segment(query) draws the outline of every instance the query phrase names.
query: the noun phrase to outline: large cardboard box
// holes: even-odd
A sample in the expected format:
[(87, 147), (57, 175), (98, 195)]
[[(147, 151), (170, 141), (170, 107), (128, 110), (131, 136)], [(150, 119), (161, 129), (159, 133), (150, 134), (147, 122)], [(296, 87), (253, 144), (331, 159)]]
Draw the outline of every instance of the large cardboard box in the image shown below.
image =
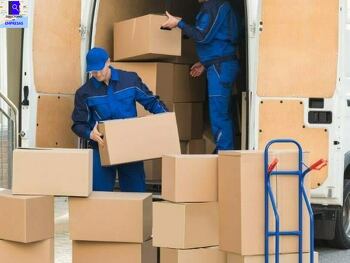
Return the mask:
[(157, 60), (166, 58), (170, 56), (181, 56), (181, 30), (177, 28), (170, 30), (162, 30), (161, 26), (167, 19), (167, 17), (162, 15), (148, 15), (139, 17), (119, 22), (114, 24), (114, 61)]
[(146, 180), (151, 181), (160, 181), (161, 179), (162, 167), (162, 163), (161, 159), (156, 159), (154, 160), (150, 160), (144, 161), (144, 167)]
[(217, 246), (219, 242), (219, 237), (218, 228), (219, 230), (218, 206), (218, 202), (204, 203), (185, 203), (155, 202), (153, 204), (153, 245), (157, 247), (161, 247), (183, 249), (198, 248), (202, 247)]
[(163, 101), (172, 102), (201, 102), (205, 101), (206, 83), (206, 79), (204, 76), (199, 78), (194, 78), (190, 76), (190, 66), (186, 65), (174, 64), (174, 72), (173, 85), (164, 86), (164, 88), (157, 91), (157, 93)]
[[(228, 253), (227, 256), (227, 263), (265, 263), (265, 256), (263, 255), (251, 256), (245, 256), (234, 254)], [(281, 254), (279, 260), (279, 262), (288, 263), (294, 263), (298, 262), (298, 254), (294, 253), (295, 254)], [(303, 256), (303, 263), (310, 263), (310, 253), (304, 253)], [(317, 252), (315, 252), (314, 255), (314, 263), (318, 263), (319, 261), (319, 256)], [(270, 263), (274, 263), (275, 261), (275, 255), (270, 255), (269, 257), (269, 261)]]
[(206, 154), (206, 141), (203, 139), (192, 139), (194, 140), (186, 141), (182, 141), (180, 142), (181, 152), (183, 154)]
[(92, 150), (88, 149), (36, 149), (15, 149), (13, 155), (13, 183), (12, 190), (14, 194), (69, 196), (79, 196), (84, 197), (89, 196), (92, 190), (92, 167), (93, 163)]
[[(190, 69), (190, 65), (180, 65), (168, 63), (144, 62), (133, 63), (127, 62), (115, 62), (111, 65), (118, 69), (127, 71), (136, 72), (142, 80), (153, 93), (159, 96), (161, 100), (173, 102), (205, 102), (205, 91), (206, 85), (204, 77), (197, 78), (193, 78), (189, 75)], [(146, 114), (146, 111), (140, 113)], [(145, 115), (138, 115), (141, 116)]]
[[(228, 151), (219, 153), (218, 169), (219, 185), (220, 229), (220, 250), (242, 255), (260, 255), (264, 254), (264, 210), (264, 163), (263, 152), (259, 151)], [(280, 216), (280, 231), (298, 230), (298, 216), (296, 204), (298, 200), (297, 184), (293, 177), (287, 176), (275, 176), (271, 178), (272, 190), (275, 196)], [(270, 158), (271, 162), (276, 157), (279, 161), (277, 169), (282, 170), (293, 170), (297, 168), (297, 161), (298, 155), (296, 151), (272, 151)], [(283, 236), (280, 240), (280, 249), (281, 253), (293, 253), (298, 251), (298, 246), (297, 237), (287, 237)], [(309, 218), (304, 208), (303, 218), (304, 222), (304, 237), (303, 248), (304, 252), (309, 252)], [(270, 220), (270, 228), (272, 232), (275, 229), (274, 216), (271, 208), (269, 212)], [(274, 252), (274, 238), (270, 238), (270, 253)]]
[(4, 240), (28, 243), (53, 238), (54, 234), (54, 201), (53, 197), (47, 196), (13, 196), (9, 190), (0, 190), (0, 239)]
[(218, 168), (218, 159), (217, 155), (167, 155), (162, 157), (162, 198), (169, 201), (176, 202), (217, 202), (218, 196), (217, 189), (218, 191), (218, 176), (217, 172)]
[(187, 64), (192, 65), (200, 61), (199, 60), (196, 50), (195, 43), (196, 42), (191, 39), (187, 38), (183, 34), (182, 43), (182, 47), (181, 56), (179, 57), (172, 57), (168, 59), (164, 59), (168, 62), (180, 64)]
[(206, 248), (190, 249), (185, 250), (162, 248), (160, 250), (160, 263), (217, 263), (226, 263), (226, 253), (221, 251), (220, 251), (218, 247), (210, 247)]
[(69, 211), (70, 217), (69, 224), (70, 236), (71, 240), (90, 241), (121, 242), (130, 242), (141, 243), (150, 238), (152, 231), (152, 195), (145, 193), (131, 193), (109, 192), (94, 192), (87, 198), (69, 198)]
[(37, 262), (44, 263), (54, 263), (54, 239), (50, 239), (31, 243), (24, 244), (26, 243), (21, 243), (9, 241), (0, 240), (0, 262), (3, 263), (39, 263)]
[(73, 258), (73, 263), (94, 263), (98, 262), (109, 263), (114, 263), (118, 262), (125, 263), (157, 263), (157, 249), (152, 246), (152, 241), (150, 240), (141, 244), (133, 243), (126, 243), (104, 242), (95, 242), (77, 241), (73, 241), (73, 252), (72, 250)]
[(177, 124), (179, 132), (179, 136), (180, 140), (185, 140), (198, 139), (202, 138), (203, 132), (203, 103), (167, 103), (166, 101), (166, 105), (169, 111), (175, 112), (176, 116)]
[(104, 136), (105, 145), (100, 148), (101, 163), (106, 166), (132, 162), (144, 160), (161, 158), (165, 154), (180, 154), (180, 146), (178, 132), (174, 113), (163, 113), (139, 118), (133, 118), (127, 119), (106, 121), (99, 124), (99, 130)]

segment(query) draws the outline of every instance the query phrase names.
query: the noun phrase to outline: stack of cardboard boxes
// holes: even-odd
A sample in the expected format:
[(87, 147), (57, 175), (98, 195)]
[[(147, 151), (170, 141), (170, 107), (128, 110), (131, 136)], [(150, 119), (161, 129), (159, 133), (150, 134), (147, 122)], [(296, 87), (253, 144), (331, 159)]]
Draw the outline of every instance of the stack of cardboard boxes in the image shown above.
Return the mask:
[(163, 157), (162, 170), (162, 198), (167, 201), (153, 203), (153, 246), (161, 247), (160, 254), (160, 263), (172, 262), (176, 263), (199, 262), (225, 263), (226, 259), (225, 253), (221, 252), (218, 247), (219, 241), (219, 224), (217, 194), (217, 156), (213, 155), (168, 155)]
[[(201, 154), (205, 153), (205, 141), (202, 139), (203, 135), (203, 103), (205, 100), (205, 91), (206, 85), (204, 77), (195, 79), (190, 76), (190, 68), (197, 60), (193, 41), (182, 38), (180, 29), (166, 30), (160, 29), (162, 23), (166, 21), (166, 17), (161, 15), (147, 15), (144, 16), (120, 22), (114, 24), (114, 60), (119, 62), (111, 63), (116, 68), (137, 73), (152, 92), (158, 96), (166, 105), (169, 110), (175, 112), (181, 143), (181, 152), (184, 154)], [(149, 180), (161, 180), (161, 160), (145, 161), (146, 178)], [(138, 117), (142, 117), (150, 114), (139, 104), (137, 104)]]
[[(69, 229), (73, 245), (73, 263), (85, 262), (95, 262), (103, 258), (103, 262), (157, 263), (157, 250), (152, 245), (151, 235), (152, 231), (152, 195), (144, 193), (130, 193), (92, 192), (92, 150), (54, 149), (16, 149), (14, 153), (14, 166), (13, 189), (15, 194), (42, 195), (48, 196), (33, 196), (13, 195), (8, 191), (0, 191), (0, 208), (8, 213), (0, 213), (0, 257), (3, 263), (25, 262), (34, 263), (40, 262), (54, 263), (53, 247), (54, 219), (53, 196), (69, 196), (69, 210), (70, 214)], [(127, 154), (121, 158), (148, 158), (161, 156), (163, 152), (180, 152), (175, 116), (172, 112), (155, 116), (150, 116), (151, 120), (144, 123), (156, 125), (160, 123), (171, 130), (162, 137), (164, 143), (158, 143), (159, 147), (155, 147), (150, 151), (145, 151), (141, 157), (136, 154), (132, 157)], [(108, 146), (113, 145), (114, 138), (111, 133), (118, 137), (120, 131), (134, 130), (128, 119), (116, 124), (112, 123), (103, 124)], [(110, 160), (120, 160), (121, 149), (128, 149), (128, 145), (124, 145), (119, 151), (113, 151), (114, 147), (107, 148), (106, 153)], [(146, 146), (136, 144), (132, 149)], [(144, 141), (150, 143), (150, 137)]]
[(13, 263), (22, 262), (35, 263), (39, 262), (46, 263), (54, 263), (54, 200), (53, 196), (79, 196), (86, 197), (92, 192), (92, 150), (62, 149), (16, 149), (13, 153), (13, 183), (12, 192), (5, 190), (0, 191), (0, 242), (0, 258), (2, 263)]
[(48, 196), (15, 196), (8, 190), (0, 190), (0, 261), (3, 263), (18, 263), (22, 262), (31, 263), (35, 263), (39, 262), (46, 263), (54, 263), (54, 244), (53, 240), (54, 234), (54, 209), (53, 198)]
[[(230, 151), (219, 153), (218, 163), (219, 185), (220, 241), (220, 249), (228, 253), (228, 263), (234, 263), (238, 262), (245, 263), (263, 263), (265, 251), (264, 238), (265, 214), (264, 205), (264, 159), (263, 152), (253, 151)], [(271, 177), (272, 190), (275, 196), (280, 217), (280, 231), (294, 231), (298, 230), (298, 178), (295, 176), (275, 176)], [(280, 261), (286, 263), (293, 263), (298, 261), (298, 238), (290, 236), (282, 236), (280, 239)], [(277, 157), (278, 163), (277, 169), (282, 170), (296, 170), (298, 166), (298, 155), (296, 151), (273, 151), (270, 157), (270, 161)], [(304, 205), (303, 218), (303, 242), (304, 262), (309, 262), (310, 250), (309, 242), (310, 238), (309, 217), (305, 206)], [(269, 210), (270, 223), (270, 231), (275, 231), (274, 216), (272, 209)], [(274, 262), (274, 238), (270, 237), (270, 247), (271, 261)], [(306, 182), (306, 186), (309, 192), (309, 182)], [(315, 259), (317, 263), (317, 254)]]
[(94, 192), (87, 198), (76, 198), (74, 197), (69, 199), (70, 224), (70, 236), (73, 241), (73, 263), (88, 263), (97, 262), (103, 259), (103, 262), (155, 263), (157, 260), (157, 251), (152, 245), (151, 235), (152, 231), (152, 195), (144, 193), (124, 193), (102, 192)]

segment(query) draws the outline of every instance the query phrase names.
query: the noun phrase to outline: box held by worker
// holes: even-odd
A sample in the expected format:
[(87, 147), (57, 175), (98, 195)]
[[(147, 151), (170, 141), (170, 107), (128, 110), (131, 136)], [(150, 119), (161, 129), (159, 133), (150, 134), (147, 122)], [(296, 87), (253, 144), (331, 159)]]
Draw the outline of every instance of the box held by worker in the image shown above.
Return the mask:
[(99, 131), (104, 135), (104, 146), (99, 146), (102, 165), (106, 166), (145, 160), (161, 158), (165, 154), (180, 154), (180, 146), (175, 114), (173, 113), (163, 113), (139, 118), (121, 119), (101, 122), (99, 125)]

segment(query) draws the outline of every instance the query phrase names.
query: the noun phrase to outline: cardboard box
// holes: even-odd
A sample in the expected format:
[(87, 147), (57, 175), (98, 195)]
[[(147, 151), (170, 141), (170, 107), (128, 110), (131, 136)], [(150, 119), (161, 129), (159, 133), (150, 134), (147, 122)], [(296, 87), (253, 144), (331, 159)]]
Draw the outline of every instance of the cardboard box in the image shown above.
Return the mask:
[[(277, 202), (280, 219), (280, 229), (287, 231), (294, 231), (299, 228), (298, 209), (298, 202), (299, 198), (298, 189), (299, 181), (297, 176), (277, 176)], [(305, 203), (303, 205), (303, 252), (310, 252), (310, 218)], [(290, 154), (278, 154), (279, 165), (278, 166), (278, 170), (285, 169), (295, 169), (295, 165), (289, 165), (297, 163), (297, 154), (291, 157)], [(298, 251), (298, 244), (297, 237), (286, 236), (280, 243), (281, 248), (284, 253), (293, 253)], [(311, 177), (307, 176), (304, 183), (308, 196), (310, 199)], [(309, 153), (304, 153), (304, 163), (308, 164)], [(288, 167), (283, 168), (281, 164), (284, 164)]]
[[(263, 152), (259, 151), (228, 151), (219, 153), (218, 169), (219, 185), (220, 229), (220, 249), (225, 251), (242, 255), (260, 255), (264, 254), (264, 228), (265, 224), (264, 219), (264, 165)], [(286, 176), (273, 176), (271, 180), (272, 191), (276, 197), (278, 209), (280, 214), (280, 230), (298, 230), (297, 220), (298, 216), (296, 209), (290, 204), (298, 201), (296, 187), (291, 184), (294, 178)], [(271, 162), (275, 157), (279, 159), (277, 169), (290, 170), (297, 168), (297, 152), (293, 151), (275, 151), (271, 153)], [(284, 237), (280, 238), (280, 249), (281, 253), (292, 253), (297, 252), (297, 237)], [(308, 216), (305, 209), (303, 218), (304, 222), (304, 252), (309, 252), (309, 231)], [(271, 206), (270, 207), (269, 215), (270, 217), (270, 227), (271, 231), (275, 229), (274, 218)], [(270, 253), (274, 252), (274, 238), (270, 238)], [(284, 179), (289, 185), (289, 189), (285, 184)], [(279, 187), (283, 184), (283, 188)]]
[(206, 154), (206, 141), (203, 139), (192, 139), (194, 140), (186, 141), (182, 141), (180, 142), (181, 152), (183, 154)]
[(9, 190), (0, 190), (0, 239), (3, 240), (27, 243), (49, 239), (54, 237), (54, 201), (53, 197), (47, 196), (13, 196)]
[(173, 85), (168, 85), (168, 86), (158, 90), (157, 93), (163, 101), (172, 102), (205, 102), (206, 82), (206, 78), (205, 76), (198, 78), (194, 78), (190, 76), (190, 66), (186, 65), (174, 64), (174, 74)]
[(131, 193), (109, 192), (94, 192), (87, 198), (69, 198), (69, 210), (70, 218), (69, 222), (70, 236), (71, 240), (88, 241), (122, 242), (141, 243), (150, 238), (152, 231), (152, 195), (145, 193)]
[(196, 50), (195, 43), (192, 39), (186, 38), (183, 35), (182, 42), (182, 50), (181, 54), (183, 54), (179, 57), (172, 57), (165, 60), (168, 62), (180, 64), (187, 64), (192, 65), (200, 61), (199, 60)]
[(165, 154), (180, 154), (180, 148), (178, 132), (174, 113), (163, 113), (139, 118), (133, 118), (127, 119), (106, 121), (99, 124), (99, 130), (104, 136), (105, 146), (100, 148), (99, 147), (102, 165), (106, 166), (111, 165), (126, 163), (144, 160), (161, 158)]
[(109, 263), (114, 263), (118, 262), (125, 263), (157, 263), (157, 248), (152, 246), (152, 241), (150, 240), (146, 242), (139, 244), (127, 243), (95, 242), (77, 241), (73, 241), (73, 250), (72, 248), (73, 263), (94, 263), (98, 262)]
[(217, 246), (219, 242), (219, 237), (218, 228), (219, 230), (218, 206), (218, 202), (204, 203), (185, 203), (155, 202), (153, 204), (153, 245), (157, 247), (161, 247), (183, 249), (198, 248), (202, 247)]
[(0, 240), (0, 258), (1, 263), (39, 263), (37, 262), (44, 263), (54, 263), (54, 241), (52, 238), (47, 240), (30, 243), (24, 244), (26, 243), (21, 243), (9, 241)]
[(41, 195), (68, 196), (79, 196), (84, 197), (89, 196), (92, 190), (92, 167), (93, 163), (92, 150), (88, 149), (38, 149), (15, 149), (13, 155), (13, 183), (12, 190), (14, 194)]
[[(111, 65), (118, 69), (127, 71), (136, 72), (142, 80), (153, 93), (160, 96), (160, 100), (172, 102), (205, 102), (205, 92), (206, 86), (205, 77), (197, 78), (192, 78), (189, 73), (190, 69), (190, 65), (179, 65), (168, 63), (145, 63), (115, 62)], [(138, 116), (144, 116), (143, 114)]]
[[(231, 253), (227, 254), (227, 263), (265, 263), (265, 256), (261, 255), (253, 256), (245, 256), (234, 254), (229, 254)], [(298, 262), (298, 254), (293, 253), (295, 254), (281, 254), (279, 260), (279, 262), (288, 263), (294, 263)], [(310, 263), (310, 253), (304, 253), (303, 256), (303, 263)], [(319, 256), (317, 252), (315, 252), (314, 255), (314, 263), (318, 263), (319, 261)], [(269, 257), (269, 261), (270, 263), (274, 263), (275, 261), (275, 255), (270, 255)]]
[(175, 112), (179, 134), (180, 140), (185, 140), (198, 139), (202, 138), (203, 132), (203, 103), (169, 103), (165, 102), (166, 105), (169, 111)]
[(216, 149), (216, 145), (215, 140), (212, 135), (210, 127), (208, 127), (204, 129), (203, 138), (205, 142), (205, 153), (208, 154), (213, 154)]
[(217, 172), (218, 168), (218, 159), (217, 155), (167, 155), (162, 157), (162, 198), (169, 201), (176, 202), (217, 202), (218, 196), (217, 189), (218, 191), (218, 176)]
[(114, 24), (114, 61), (159, 60), (172, 56), (181, 56), (181, 30), (177, 28), (170, 30), (162, 30), (161, 26), (167, 19), (167, 17), (163, 15), (148, 15), (139, 17), (119, 22)]
[(160, 263), (217, 263), (226, 263), (226, 253), (221, 251), (220, 251), (218, 247), (210, 247), (206, 248), (203, 248), (183, 250), (164, 248), (160, 248)]
[(156, 159), (154, 160), (150, 160), (144, 161), (144, 165), (146, 180), (151, 181), (160, 181), (161, 179), (162, 167), (162, 163), (161, 159)]

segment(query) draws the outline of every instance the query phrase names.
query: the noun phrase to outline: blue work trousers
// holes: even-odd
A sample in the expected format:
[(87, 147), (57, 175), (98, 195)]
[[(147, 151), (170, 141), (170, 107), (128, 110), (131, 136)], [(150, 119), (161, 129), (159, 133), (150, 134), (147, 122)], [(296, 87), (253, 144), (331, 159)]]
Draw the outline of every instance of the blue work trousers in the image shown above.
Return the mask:
[(216, 145), (216, 152), (220, 150), (234, 150), (234, 130), (232, 116), (232, 107), (231, 103), (232, 93), (232, 88), (235, 81), (236, 81), (239, 70), (239, 66), (238, 61), (234, 60), (235, 61), (228, 61), (212, 65), (207, 69), (208, 88), (209, 106), (209, 111), (212, 133), (215, 139)]
[(143, 162), (137, 162), (106, 167), (101, 166), (100, 155), (98, 149), (93, 149), (93, 191), (113, 191), (115, 186), (116, 176), (118, 174), (119, 185), (122, 192), (145, 192), (146, 188), (145, 183), (145, 175)]

